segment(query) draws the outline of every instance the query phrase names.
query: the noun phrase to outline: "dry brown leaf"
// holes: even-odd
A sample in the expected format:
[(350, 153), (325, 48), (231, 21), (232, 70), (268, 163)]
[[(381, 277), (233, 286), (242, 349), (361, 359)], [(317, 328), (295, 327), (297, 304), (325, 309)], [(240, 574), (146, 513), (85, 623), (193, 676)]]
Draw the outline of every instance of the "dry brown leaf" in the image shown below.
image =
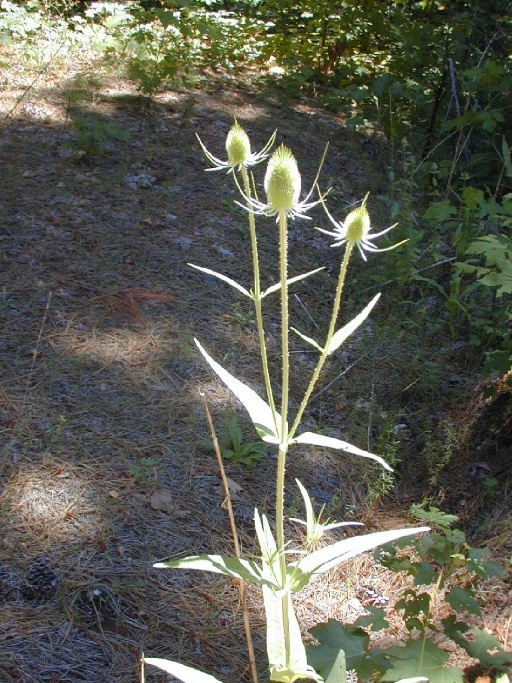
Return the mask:
[(165, 512), (176, 518), (184, 518), (190, 515), (189, 511), (177, 509), (170, 491), (165, 489), (159, 489), (151, 495), (150, 501), (150, 505), (152, 509)]

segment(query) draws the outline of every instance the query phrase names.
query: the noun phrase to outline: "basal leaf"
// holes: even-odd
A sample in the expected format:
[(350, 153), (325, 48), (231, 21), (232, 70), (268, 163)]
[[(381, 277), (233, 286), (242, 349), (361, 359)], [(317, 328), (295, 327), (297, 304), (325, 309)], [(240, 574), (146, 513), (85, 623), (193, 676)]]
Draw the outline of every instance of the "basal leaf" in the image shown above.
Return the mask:
[(172, 661), (160, 658), (144, 658), (145, 663), (159, 668), (185, 683), (221, 683), (218, 679), (211, 675), (200, 671), (191, 667)]
[[(273, 413), (269, 405), (253, 390), (233, 376), (209, 356), (200, 343), (196, 339), (195, 342), (199, 350), (210, 366), (220, 378), (231, 390), (242, 403), (248, 412), (259, 436), (266, 442), (275, 444), (280, 443)], [(279, 414), (276, 413), (277, 424), (280, 425), (281, 420)]]
[(393, 471), (391, 467), (380, 457), (370, 453), (339, 439), (309, 432), (305, 432), (292, 440), (291, 443), (301, 443), (327, 447), (351, 453), (358, 456), (368, 458), (377, 462), (388, 471)]
[(328, 348), (327, 353), (331, 354), (337, 350), (341, 345), (364, 321), (369, 315), (372, 309), (373, 309), (381, 295), (379, 292), (372, 300), (359, 314), (343, 327), (334, 334)]

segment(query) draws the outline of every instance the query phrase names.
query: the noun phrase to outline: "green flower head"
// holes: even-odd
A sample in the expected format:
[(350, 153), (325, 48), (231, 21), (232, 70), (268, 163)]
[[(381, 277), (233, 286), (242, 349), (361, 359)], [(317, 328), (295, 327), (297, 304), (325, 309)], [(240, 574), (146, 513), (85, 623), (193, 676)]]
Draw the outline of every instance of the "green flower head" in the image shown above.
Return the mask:
[(394, 249), (408, 241), (404, 240), (392, 246), (380, 249), (375, 247), (373, 240), (385, 234), (394, 228), (398, 224), (395, 224), (384, 230), (375, 234), (371, 234), (371, 223), (369, 214), (366, 207), (366, 203), (368, 198), (368, 193), (360, 206), (348, 214), (344, 222), (338, 222), (333, 218), (324, 203), (324, 208), (328, 217), (335, 228), (334, 232), (316, 228), (320, 231), (335, 238), (335, 242), (330, 246), (335, 247), (346, 244), (352, 247), (356, 245), (364, 261), (368, 260), (365, 251), (374, 253), (388, 251)]
[(278, 214), (283, 213), (288, 214), (292, 212), (297, 205), (301, 189), (301, 178), (296, 161), (291, 151), (282, 144), (273, 154), (268, 164), (264, 182), (265, 189), (269, 206), (272, 210), (272, 212)]
[(249, 136), (246, 132), (238, 123), (235, 118), (234, 123), (229, 132), (226, 141), (226, 148), (228, 156), (227, 162), (219, 159), (210, 153), (206, 148), (199, 137), (197, 136), (202, 149), (205, 155), (214, 167), (206, 170), (218, 170), (227, 169), (228, 173), (236, 169), (241, 170), (242, 166), (246, 168), (254, 165), (266, 159), (275, 140), (276, 133), (273, 134), (263, 149), (257, 153), (252, 153)]
[(284, 216), (293, 218), (297, 217), (304, 218), (309, 218), (306, 214), (307, 210), (319, 203), (319, 201), (309, 202), (314, 186), (303, 201), (299, 201), (301, 190), (301, 178), (295, 157), (287, 146), (281, 145), (273, 154), (268, 163), (264, 184), (267, 200), (266, 204), (252, 198), (243, 196), (249, 206), (249, 210), (256, 214), (271, 216), (277, 216), (277, 220)]
[(226, 148), (228, 155), (228, 162), (231, 167), (246, 165), (250, 161), (251, 155), (251, 149), (249, 137), (246, 132), (236, 121), (229, 131), (226, 141)]

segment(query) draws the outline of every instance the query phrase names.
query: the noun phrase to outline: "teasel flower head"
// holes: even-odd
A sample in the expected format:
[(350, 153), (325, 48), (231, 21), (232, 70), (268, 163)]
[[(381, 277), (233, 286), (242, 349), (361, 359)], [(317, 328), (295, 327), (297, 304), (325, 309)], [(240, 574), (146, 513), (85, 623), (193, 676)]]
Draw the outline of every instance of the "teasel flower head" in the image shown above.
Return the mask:
[(409, 240), (404, 240), (394, 245), (383, 248), (376, 248), (373, 241), (392, 230), (398, 224), (395, 224), (384, 230), (377, 233), (372, 234), (370, 217), (366, 205), (368, 193), (359, 207), (351, 211), (343, 222), (339, 222), (334, 219), (323, 202), (324, 209), (329, 219), (335, 228), (334, 231), (328, 231), (320, 228), (316, 228), (321, 232), (336, 238), (331, 246), (336, 247), (341, 246), (346, 243), (348, 245), (357, 246), (357, 247), (364, 261), (368, 260), (364, 251), (373, 253), (389, 251), (398, 247)]
[(205, 155), (214, 168), (206, 169), (210, 171), (221, 170), (225, 169), (229, 173), (236, 169), (241, 170), (242, 167), (248, 167), (253, 166), (265, 160), (268, 156), (271, 148), (275, 141), (276, 132), (275, 131), (265, 146), (260, 152), (256, 153), (251, 152), (251, 146), (249, 137), (244, 129), (238, 123), (235, 118), (234, 123), (229, 132), (226, 141), (226, 147), (228, 159), (224, 161), (216, 157), (209, 152), (198, 136), (198, 140)]
[(277, 216), (277, 221), (281, 216), (309, 218), (306, 214), (307, 210), (319, 203), (320, 200), (309, 202), (313, 189), (313, 187), (303, 202), (299, 201), (301, 190), (301, 178), (295, 158), (290, 149), (282, 144), (273, 154), (268, 163), (264, 184), (267, 200), (267, 204), (254, 199), (245, 197), (250, 210), (254, 213), (269, 216)]

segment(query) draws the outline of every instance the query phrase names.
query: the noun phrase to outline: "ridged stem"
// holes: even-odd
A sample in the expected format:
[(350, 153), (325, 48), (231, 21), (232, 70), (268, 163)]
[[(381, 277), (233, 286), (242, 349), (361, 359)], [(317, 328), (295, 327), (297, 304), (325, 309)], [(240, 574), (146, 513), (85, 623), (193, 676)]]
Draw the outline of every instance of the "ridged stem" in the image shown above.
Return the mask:
[[(281, 423), (279, 433), (281, 442), (279, 446), (277, 471), (276, 492), (276, 531), (282, 582), (286, 580), (286, 560), (284, 552), (285, 545), (284, 534), (284, 493), (286, 458), (288, 447), (287, 417), (288, 409), (289, 374), (289, 323), (287, 273), (287, 216), (283, 211), (279, 217), (279, 241), (281, 294), (282, 376)], [(289, 627), (289, 604), (288, 597), (285, 593), (281, 599), (284, 635), (286, 667), (291, 668), (290, 634)]]
[(347, 244), (340, 270), (335, 296), (330, 324), (325, 344), (322, 352), (305, 393), (294, 422), (289, 433), (289, 438), (292, 438), (298, 428), (299, 424), (317, 380), (329, 354), (328, 350), (333, 337), (341, 303), (341, 298), (345, 282), (348, 265), (354, 245), (355, 244), (351, 242)]
[[(276, 411), (270, 377), (262, 312), (260, 275), (259, 266), (258, 248), (254, 212), (248, 211), (252, 252), (254, 279), (254, 283), (253, 296), (255, 307), (257, 325), (264, 378), (268, 401), (274, 417), (276, 434), (279, 431), (276, 419)], [(241, 170), (245, 196), (251, 198), (251, 188), (246, 167), (243, 164)]]

